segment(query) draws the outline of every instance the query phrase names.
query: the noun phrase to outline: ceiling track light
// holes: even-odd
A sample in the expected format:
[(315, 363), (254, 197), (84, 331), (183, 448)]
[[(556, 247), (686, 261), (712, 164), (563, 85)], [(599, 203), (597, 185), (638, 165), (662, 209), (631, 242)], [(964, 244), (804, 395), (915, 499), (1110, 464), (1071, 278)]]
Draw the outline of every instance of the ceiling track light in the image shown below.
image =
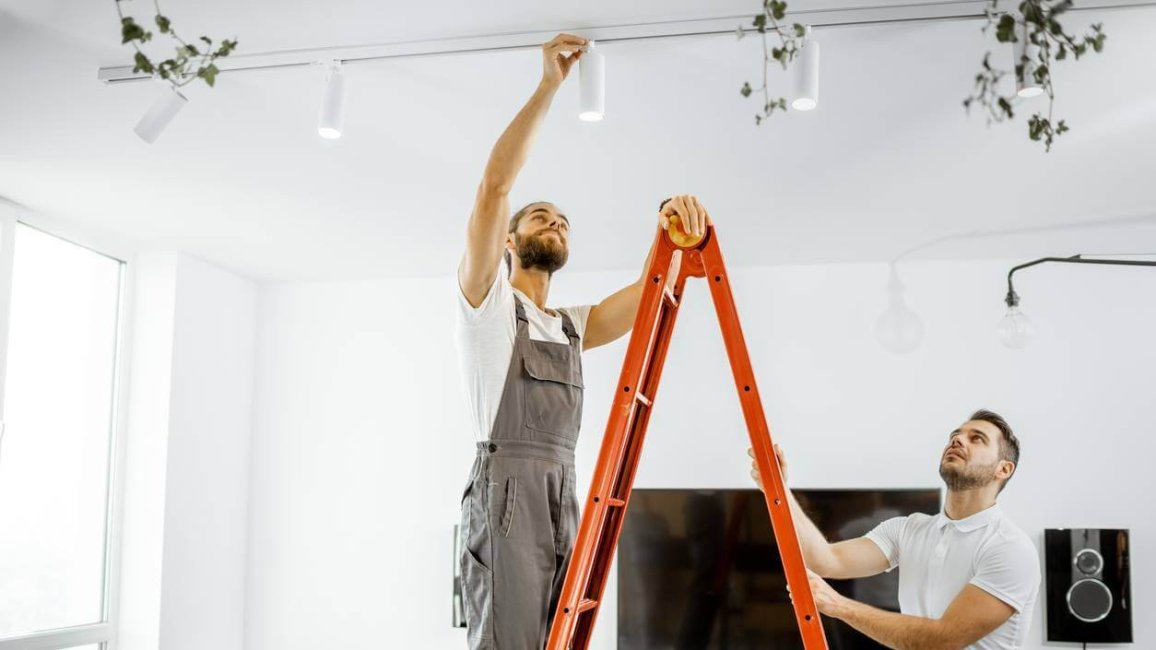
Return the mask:
[(594, 40), (590, 40), (582, 50), (582, 54), (578, 61), (580, 82), (580, 99), (579, 120), (591, 122), (601, 121), (604, 116), (605, 82), (605, 57), (596, 49)]
[(803, 111), (813, 110), (817, 107), (819, 95), (819, 78), (820, 50), (819, 43), (813, 39), (811, 26), (807, 25), (801, 43), (794, 78), (794, 87), (792, 95), (791, 107), (796, 110)]
[(186, 97), (173, 87), (167, 83), (163, 95), (157, 99), (147, 112), (142, 117), (134, 128), (134, 132), (144, 141), (151, 144), (160, 136), (187, 102)]
[(1030, 42), (1027, 35), (1027, 25), (1018, 36), (1013, 45), (1016, 86), (1016, 93), (1019, 98), (1027, 99), (1037, 97), (1045, 92), (1035, 79), (1035, 73), (1040, 56), (1040, 47)]
[(1004, 302), (1008, 307), (1008, 311), (1000, 322), (997, 331), (1003, 344), (1010, 348), (1021, 348), (1027, 345), (1035, 332), (1034, 323), (1019, 309), (1020, 297), (1014, 289), (1013, 276), (1017, 271), (1047, 262), (1082, 264), (1156, 267), (1156, 261), (1105, 259), (1086, 259), (1080, 254), (1069, 257), (1045, 257), (1013, 267), (1008, 273), (1007, 283), (1008, 289)]
[(342, 134), (342, 127), (344, 96), (344, 78), (339, 60), (332, 60), (326, 66), (326, 70), (323, 94), (319, 115), (318, 128), (318, 134), (323, 138), (332, 140), (340, 138)]

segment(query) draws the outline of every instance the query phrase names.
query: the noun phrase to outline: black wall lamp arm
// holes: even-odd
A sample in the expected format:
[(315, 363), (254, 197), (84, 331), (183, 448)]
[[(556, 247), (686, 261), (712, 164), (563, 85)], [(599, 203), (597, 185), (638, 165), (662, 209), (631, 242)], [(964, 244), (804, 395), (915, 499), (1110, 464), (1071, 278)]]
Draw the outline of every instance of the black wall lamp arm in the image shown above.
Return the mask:
[(1019, 305), (1019, 297), (1013, 289), (1013, 275), (1016, 271), (1047, 262), (1129, 266), (1145, 266), (1156, 267), (1156, 261), (1105, 259), (1084, 259), (1080, 253), (1069, 257), (1045, 257), (1018, 265), (1009, 270), (1007, 279), (1008, 291), (1005, 301), (1009, 308)]

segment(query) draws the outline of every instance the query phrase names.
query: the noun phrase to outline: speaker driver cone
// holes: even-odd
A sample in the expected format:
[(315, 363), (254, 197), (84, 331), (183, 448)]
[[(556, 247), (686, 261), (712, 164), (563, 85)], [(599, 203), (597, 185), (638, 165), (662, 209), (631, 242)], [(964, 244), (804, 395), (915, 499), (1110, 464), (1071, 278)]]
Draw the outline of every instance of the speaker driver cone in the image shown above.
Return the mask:
[(1100, 621), (1107, 617), (1112, 608), (1113, 600), (1111, 592), (1103, 582), (1093, 579), (1087, 578), (1075, 582), (1067, 592), (1067, 602), (1069, 610), (1075, 617), (1084, 622), (1091, 623)]

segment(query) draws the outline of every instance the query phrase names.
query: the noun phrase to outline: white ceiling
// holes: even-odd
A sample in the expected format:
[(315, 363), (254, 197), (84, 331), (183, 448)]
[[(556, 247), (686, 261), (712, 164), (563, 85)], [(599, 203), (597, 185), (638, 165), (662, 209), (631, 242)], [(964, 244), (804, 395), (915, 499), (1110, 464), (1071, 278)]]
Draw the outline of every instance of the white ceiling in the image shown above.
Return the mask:
[[(1156, 43), (1156, 7), (1071, 14), (1073, 26), (1101, 20), (1109, 37), (1105, 53), (1057, 68), (1058, 114), (1073, 126), (1049, 155), (1027, 139), (1024, 121), (987, 128), (979, 114), (968, 118), (960, 107), (989, 41), (974, 20), (817, 29), (822, 48), (821, 102), (818, 111), (777, 116), (760, 128), (754, 125), (755, 100), (742, 100), (737, 89), (761, 73), (757, 39), (713, 36), (607, 44), (607, 120), (593, 125), (577, 121), (577, 83), (564, 87), (512, 198), (517, 203), (549, 198), (562, 206), (574, 221), (572, 269), (635, 267), (650, 243), (656, 201), (672, 193), (698, 193), (714, 216), (731, 265), (887, 260), (927, 242), (949, 238), (913, 253), (915, 258), (1017, 256), (1042, 254), (1156, 252)], [(491, 145), (537, 82), (539, 54), (522, 51), (383, 61), (349, 66), (344, 138), (332, 143), (315, 135), (321, 71), (305, 68), (223, 74), (216, 88), (191, 87), (190, 103), (154, 146), (139, 141), (131, 129), (161, 88), (148, 82), (105, 86), (96, 81), (97, 67), (129, 63), (130, 49), (120, 44), (113, 0), (0, 1), (0, 195), (79, 228), (103, 231), (148, 248), (178, 248), (261, 281), (447, 275), (457, 263), (472, 197)], [(240, 38), (239, 53), (469, 35), (747, 14), (758, 2), (516, 2), (222, 1), (165, 0), (162, 5), (182, 32)], [(851, 3), (826, 0), (805, 7), (847, 7)]]

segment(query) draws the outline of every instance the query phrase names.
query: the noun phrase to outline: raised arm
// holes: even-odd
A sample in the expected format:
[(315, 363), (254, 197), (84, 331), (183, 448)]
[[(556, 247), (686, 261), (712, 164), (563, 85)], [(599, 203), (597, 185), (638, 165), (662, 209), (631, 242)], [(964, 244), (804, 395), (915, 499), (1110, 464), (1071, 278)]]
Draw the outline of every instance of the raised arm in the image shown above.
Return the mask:
[(556, 92), (579, 57), (586, 40), (573, 35), (561, 34), (543, 46), (543, 73), (541, 81), (531, 97), (505, 130), (493, 148), (477, 193), (473, 210), (468, 223), (466, 248), (458, 269), (459, 283), (465, 297), (475, 307), (481, 304), (495, 279), (505, 246), (510, 209), (508, 197), (518, 174), (525, 163), (539, 127), (545, 116)]
[[(646, 275), (654, 255), (654, 244), (652, 244), (638, 280), (608, 296), (592, 308), (589, 316), (583, 341), (583, 349), (590, 349), (614, 341), (630, 331), (633, 325), (646, 281)], [(659, 227), (669, 229), (671, 217), (678, 216), (684, 232), (696, 236), (704, 233), (710, 217), (700, 201), (694, 195), (678, 195), (663, 203), (658, 214)]]
[[(874, 542), (864, 537), (831, 544), (804, 511), (791, 491), (787, 490), (788, 501), (806, 566), (820, 576), (835, 579), (847, 579), (873, 576), (889, 569), (889, 560)], [(784, 483), (787, 477), (787, 465), (781, 448), (776, 444), (775, 451)], [(759, 487), (764, 489), (756, 463), (752, 460), (752, 475)], [(747, 453), (753, 457), (753, 452), (749, 449)]]

